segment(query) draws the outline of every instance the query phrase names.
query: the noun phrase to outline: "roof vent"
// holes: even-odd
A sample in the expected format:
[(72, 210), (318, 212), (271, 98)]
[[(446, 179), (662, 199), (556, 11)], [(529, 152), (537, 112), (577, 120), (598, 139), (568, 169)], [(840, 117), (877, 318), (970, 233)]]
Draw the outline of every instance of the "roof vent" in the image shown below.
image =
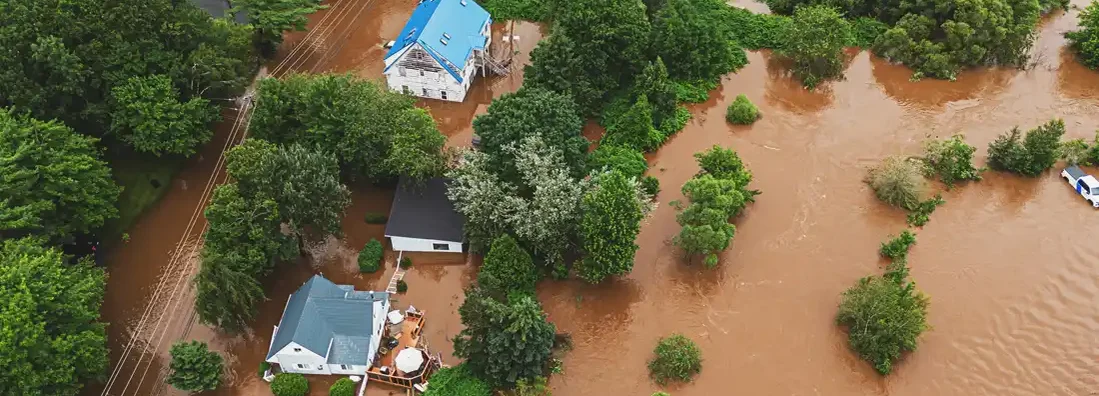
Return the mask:
[(443, 33), (442, 35), (444, 39), (450, 40), (453, 37), (447, 33)]
[(406, 39), (410, 39), (414, 36), (416, 32), (416, 28), (412, 28), (406, 37)]
[(441, 38), (440, 41), (443, 45), (447, 45), (448, 43), (448, 42), (445, 38)]
[(467, 5), (467, 1), (465, 0), (461, 0), (460, 3), (462, 6), (466, 6)]

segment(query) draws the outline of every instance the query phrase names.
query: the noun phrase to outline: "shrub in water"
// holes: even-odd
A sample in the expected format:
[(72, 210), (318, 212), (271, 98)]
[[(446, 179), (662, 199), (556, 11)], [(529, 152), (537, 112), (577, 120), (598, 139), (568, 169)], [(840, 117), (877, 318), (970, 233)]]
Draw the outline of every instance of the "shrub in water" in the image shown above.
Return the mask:
[(307, 395), (309, 386), (308, 382), (302, 374), (290, 373), (278, 373), (270, 385), (272, 392), (275, 396), (303, 396)]
[(396, 287), (398, 293), (403, 293), (407, 292), (408, 288), (408, 284), (403, 280), (398, 280)]
[(364, 217), (366, 223), (371, 224), (385, 224), (388, 219), (387, 215), (382, 213), (372, 212), (368, 212)]
[(953, 186), (955, 182), (969, 180), (981, 180), (980, 171), (973, 166), (972, 161), (973, 153), (977, 150), (966, 143), (962, 135), (956, 135), (946, 140), (930, 140), (925, 143), (925, 152), (924, 161), (926, 165), (926, 172), (931, 176), (937, 177), (949, 188)]
[(474, 376), (464, 363), (451, 367), (445, 367), (438, 370), (431, 378), (430, 386), (423, 396), (492, 396), (492, 390), (490, 386), (482, 380)]
[(701, 371), (701, 352), (698, 346), (690, 339), (680, 334), (674, 334), (660, 340), (654, 351), (655, 357), (648, 364), (651, 376), (658, 384), (664, 384), (669, 380), (690, 381), (693, 376)]
[(1069, 40), (1071, 48), (1075, 51), (1079, 60), (1090, 69), (1094, 69), (1099, 68), (1099, 3), (1093, 2), (1079, 14), (1079, 22), (1080, 30), (1065, 33), (1065, 37)]
[(917, 207), (926, 188), (926, 182), (922, 175), (922, 170), (918, 163), (897, 157), (891, 157), (886, 159), (878, 166), (870, 170), (866, 181), (871, 187), (879, 199), (891, 205), (912, 211)]
[(644, 191), (649, 195), (655, 197), (660, 191), (660, 185), (659, 180), (652, 176), (644, 176), (641, 180), (641, 186)]
[(259, 364), (258, 375), (261, 379), (264, 375), (269, 368), (270, 368), (270, 364), (268, 362), (264, 361)]
[(921, 227), (925, 225), (929, 221), (929, 217), (937, 207), (945, 203), (945, 200), (938, 194), (932, 198), (919, 203), (915, 209), (908, 214), (906, 219), (908, 224), (912, 226)]
[(1045, 124), (1027, 132), (1025, 138), (1021, 138), (1022, 134), (1018, 127), (1013, 128), (1008, 134), (1001, 135), (989, 145), (988, 154), (988, 163), (991, 168), (1030, 177), (1036, 177), (1053, 166), (1057, 162), (1061, 136), (1065, 133), (1063, 120), (1051, 120)]
[(916, 235), (908, 230), (904, 230), (900, 235), (888, 241), (881, 244), (880, 250), (880, 254), (884, 257), (895, 260), (906, 257), (907, 253), (911, 246), (916, 243)]
[(412, 265), (412, 261), (408, 256), (404, 257), (400, 260), (399, 265), (401, 269), (407, 269), (411, 267)]
[(856, 285), (844, 292), (837, 316), (837, 323), (847, 328), (850, 346), (862, 359), (869, 361), (880, 374), (887, 374), (891, 372), (893, 364), (904, 352), (915, 350), (920, 334), (928, 329), (926, 319), (928, 300), (923, 294), (916, 290), (914, 283), (907, 283), (902, 279), (892, 279), (885, 277), (867, 277), (858, 281)]
[(334, 383), (330, 388), (329, 393), (330, 396), (355, 396), (355, 383), (348, 378), (341, 378)]
[(358, 259), (358, 265), (361, 273), (371, 273), (375, 272), (380, 268), (380, 264), (384, 254), (384, 249), (381, 243), (375, 239), (371, 239), (360, 252)]
[(1074, 139), (1062, 143), (1058, 149), (1059, 157), (1069, 165), (1087, 164), (1088, 160), (1089, 147), (1084, 139)]
[(726, 117), (727, 121), (734, 124), (747, 125), (754, 123), (760, 116), (759, 112), (755, 105), (751, 103), (745, 95), (742, 94), (737, 96), (733, 103), (727, 108)]

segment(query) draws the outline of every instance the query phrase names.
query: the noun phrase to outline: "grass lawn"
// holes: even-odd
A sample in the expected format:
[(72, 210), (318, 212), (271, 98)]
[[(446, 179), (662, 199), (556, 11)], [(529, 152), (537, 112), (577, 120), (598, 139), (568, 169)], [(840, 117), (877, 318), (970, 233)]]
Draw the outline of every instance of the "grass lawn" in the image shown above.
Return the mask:
[(136, 154), (132, 152), (120, 150), (108, 150), (105, 158), (111, 168), (115, 180), (123, 189), (118, 202), (119, 218), (106, 222), (100, 234), (100, 241), (107, 248), (121, 241), (124, 235), (145, 210), (153, 205), (170, 189), (172, 180), (185, 163), (186, 158), (173, 156), (156, 157), (151, 155)]

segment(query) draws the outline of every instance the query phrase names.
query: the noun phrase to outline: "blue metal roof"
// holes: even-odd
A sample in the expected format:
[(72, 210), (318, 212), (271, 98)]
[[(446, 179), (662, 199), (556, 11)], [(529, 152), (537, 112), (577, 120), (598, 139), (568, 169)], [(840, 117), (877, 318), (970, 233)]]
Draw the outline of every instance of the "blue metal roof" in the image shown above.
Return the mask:
[[(465, 63), (474, 49), (484, 49), (486, 38), (481, 35), (481, 29), (486, 22), (490, 22), (490, 14), (473, 0), (421, 0), (385, 57), (388, 58), (415, 43), (419, 44), (459, 81), (462, 81), (461, 72), (466, 67)], [(454, 70), (447, 66), (448, 62), (458, 68)]]
[[(278, 330), (267, 355), (268, 360), (292, 342), (294, 342), (323, 357), (328, 354), (328, 364), (366, 365), (369, 359), (367, 355), (372, 333), (373, 306), (375, 301), (388, 299), (388, 293), (374, 293), (354, 291), (352, 286), (344, 285), (337, 285), (320, 275), (315, 275), (291, 296), (281, 319)], [(333, 346), (329, 354), (329, 344)]]

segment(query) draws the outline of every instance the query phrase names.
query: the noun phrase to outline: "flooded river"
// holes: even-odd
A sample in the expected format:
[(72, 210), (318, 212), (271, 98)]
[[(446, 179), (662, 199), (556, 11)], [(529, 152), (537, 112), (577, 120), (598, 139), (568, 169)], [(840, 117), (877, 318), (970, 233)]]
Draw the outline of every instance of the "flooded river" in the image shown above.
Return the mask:
[[(1075, 27), (1076, 11), (1052, 16), (1043, 23), (1031, 70), (983, 70), (962, 73), (956, 82), (908, 80), (910, 72), (863, 52), (852, 55), (845, 79), (813, 92), (803, 90), (766, 51), (749, 53), (750, 65), (725, 79), (708, 102), (690, 106), (695, 119), (651, 158), (651, 174), (661, 181), (660, 207), (643, 224), (635, 268), (631, 275), (594, 287), (575, 281), (543, 281), (538, 294), (554, 324), (573, 335), (575, 346), (564, 358), (564, 373), (550, 379), (555, 396), (607, 394), (647, 396), (659, 388), (647, 378), (646, 362), (658, 337), (681, 331), (703, 347), (704, 367), (693, 383), (667, 388), (674, 396), (728, 395), (890, 395), (894, 396), (1091, 395), (1099, 389), (1099, 244), (1092, 235), (1099, 227), (1099, 216), (1052, 173), (1034, 180), (986, 172), (985, 179), (943, 193), (947, 203), (936, 211), (910, 254), (911, 276), (931, 298), (930, 325), (918, 348), (883, 379), (849, 351), (844, 334), (833, 323), (840, 293), (862, 276), (879, 273), (884, 264), (877, 256), (878, 243), (906, 228), (904, 213), (881, 204), (861, 180), (866, 169), (888, 155), (919, 155), (924, 138), (964, 133), (982, 160), (988, 143), (1015, 125), (1028, 129), (1055, 117), (1065, 118), (1069, 138), (1091, 138), (1099, 125), (1099, 75), (1079, 65), (1064, 51), (1062, 33)], [(363, 223), (365, 212), (388, 211), (392, 190), (358, 189), (344, 221), (344, 238), (315, 242), (300, 263), (284, 265), (267, 283), (268, 296), (252, 329), (241, 336), (222, 335), (191, 321), (189, 289), (170, 294), (172, 284), (187, 279), (186, 265), (169, 266), (176, 242), (196, 238), (204, 220), (198, 218), (189, 238), (182, 238), (232, 124), (232, 113), (215, 140), (182, 173), (164, 199), (130, 230), (131, 240), (109, 253), (110, 282), (103, 312), (109, 326), (112, 366), (123, 363), (111, 395), (174, 394), (159, 379), (169, 343), (178, 338), (204, 340), (225, 353), (231, 373), (218, 395), (269, 395), (256, 372), (288, 295), (314, 272), (361, 289), (382, 289), (393, 270), (360, 276), (353, 261), (357, 252), (370, 238), (382, 238), (382, 226)], [(682, 198), (678, 188), (698, 170), (691, 155), (716, 144), (734, 148), (749, 165), (762, 194), (737, 223), (737, 236), (715, 271), (687, 265), (669, 240), (679, 231), (669, 201)], [(379, 79), (384, 42), (397, 34), (415, 3), (402, 0), (332, 0), (332, 8), (312, 17), (314, 32), (290, 35), (279, 58), (267, 66), (278, 76), (289, 70), (350, 72)], [(452, 364), (450, 340), (461, 329), (456, 309), (477, 268), (458, 259), (423, 257), (406, 277), (410, 287), (396, 305), (412, 304), (428, 313), (427, 340)], [(495, 97), (520, 87), (521, 71), (477, 82), (465, 103), (425, 102), (453, 146), (469, 145), (471, 120)], [(737, 94), (746, 94), (765, 116), (749, 128), (725, 123), (724, 110)], [(522, 64), (544, 29), (526, 23), (515, 25), (517, 62)], [(315, 378), (312, 394), (325, 395), (331, 379)], [(500, 46), (510, 25), (498, 24), (494, 45)], [(368, 394), (383, 395), (396, 391), (374, 385)], [(167, 289), (155, 300), (158, 281)], [(755, 11), (766, 7), (742, 0)]]

